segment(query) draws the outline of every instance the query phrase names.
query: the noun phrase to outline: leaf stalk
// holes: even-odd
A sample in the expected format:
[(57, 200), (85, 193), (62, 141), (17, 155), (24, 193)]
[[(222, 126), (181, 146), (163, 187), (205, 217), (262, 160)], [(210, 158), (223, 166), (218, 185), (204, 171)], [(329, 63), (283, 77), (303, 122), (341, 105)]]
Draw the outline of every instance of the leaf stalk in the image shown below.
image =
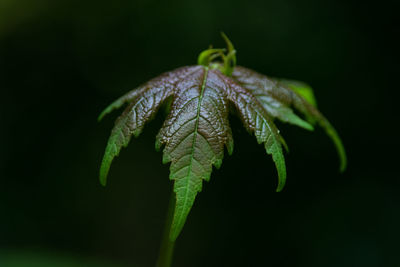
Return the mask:
[(176, 200), (175, 199), (175, 194), (172, 189), (172, 191), (169, 202), (168, 209), (167, 217), (166, 218), (164, 231), (162, 239), (158, 258), (157, 262), (156, 267), (170, 267), (172, 263), (174, 249), (175, 241), (171, 241), (170, 236), (170, 231), (174, 213)]

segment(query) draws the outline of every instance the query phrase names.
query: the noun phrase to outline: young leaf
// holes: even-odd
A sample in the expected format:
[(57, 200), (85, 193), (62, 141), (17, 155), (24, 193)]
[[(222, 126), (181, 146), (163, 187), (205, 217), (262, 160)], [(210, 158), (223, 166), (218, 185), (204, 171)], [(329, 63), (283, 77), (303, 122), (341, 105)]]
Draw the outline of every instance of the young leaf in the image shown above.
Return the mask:
[(194, 201), (196, 194), (202, 190), (202, 179), (209, 181), (213, 165), (218, 168), (222, 163), (224, 144), (226, 144), (229, 151), (233, 150), (231, 132), (228, 121), (228, 100), (216, 70), (210, 70), (206, 67), (198, 67), (184, 82), (177, 84), (175, 91), (176, 96), (173, 102), (171, 111), (164, 124), (157, 138), (157, 148), (165, 143), (163, 163), (171, 162), (170, 173), (170, 179), (175, 181), (174, 188), (176, 195), (176, 206), (171, 228), (171, 239), (175, 240), (182, 228)]
[[(282, 121), (291, 123), (311, 130), (313, 125), (317, 123), (322, 127), (335, 144), (340, 160), (340, 170), (342, 173), (345, 169), (347, 164), (346, 154), (342, 143), (336, 131), (326, 118), (317, 110), (315, 106), (316, 102), (313, 97), (311, 98), (310, 97), (311, 88), (307, 89), (308, 93), (308, 101), (299, 94), (289, 88), (297, 87), (296, 91), (299, 91), (299, 82), (296, 83), (292, 81), (281, 81), (269, 78), (252, 70), (242, 67), (236, 67), (232, 77), (245, 88), (252, 92), (263, 103), (265, 108), (272, 116), (277, 118)], [(294, 108), (305, 116), (308, 123), (305, 122), (292, 112), (292, 107)], [(280, 108), (284, 106), (284, 110)]]
[(122, 147), (126, 147), (128, 144), (132, 135), (136, 137), (141, 133), (145, 123), (153, 117), (161, 104), (172, 94), (172, 90), (171, 90), (176, 82), (183, 79), (191, 70), (191, 68), (181, 68), (173, 72), (162, 75), (150, 81), (137, 89), (132, 91), (115, 101), (103, 111), (99, 117), (100, 120), (105, 115), (115, 109), (120, 107), (127, 102), (131, 102), (122, 114), (116, 121), (115, 125), (112, 131), (106, 147), (100, 170), (100, 181), (102, 185), (106, 186), (106, 180), (110, 166), (114, 157), (118, 156)]
[(235, 106), (245, 126), (250, 132), (254, 132), (255, 135), (259, 144), (263, 143), (268, 154), (271, 154), (275, 163), (278, 173), (279, 181), (277, 189), (278, 192), (282, 190), (285, 184), (286, 178), (286, 167), (281, 145), (287, 146), (279, 134), (279, 132), (268, 113), (256, 96), (227, 77), (223, 77), (229, 88), (228, 92), (229, 98)]
[(281, 79), (280, 82), (288, 87), (293, 91), (302, 97), (312, 105), (317, 108), (317, 104), (316, 99), (314, 95), (313, 89), (307, 84), (303, 82), (285, 79)]
[[(174, 181), (174, 191), (176, 195), (175, 209), (170, 232), (170, 238), (173, 242), (181, 231), (198, 192), (202, 190), (202, 180), (209, 181), (213, 166), (219, 168), (222, 162), (225, 145), (229, 155), (233, 150), (232, 135), (228, 120), (229, 107), (234, 106), (244, 125), (248, 131), (254, 134), (259, 144), (263, 143), (267, 153), (271, 155), (276, 166), (279, 177), (277, 191), (281, 191), (286, 181), (286, 169), (282, 146), (287, 147), (285, 142), (273, 121), (276, 118), (312, 131), (314, 123), (318, 123), (334, 141), (342, 160), (341, 168), (344, 169), (346, 163), (345, 152), (336, 131), (317, 109), (311, 103), (313, 98), (307, 97), (308, 101), (302, 97), (303, 93), (298, 90), (300, 86), (296, 83), (272, 79), (245, 68), (236, 66), (236, 52), (228, 38), (224, 35), (228, 48), (226, 56), (223, 49), (209, 49), (199, 55), (199, 65), (184, 67), (164, 74), (150, 81), (120, 98), (104, 110), (99, 119), (128, 102), (127, 108), (117, 120), (109, 139), (100, 169), (100, 181), (104, 186), (112, 160), (119, 154), (122, 147), (127, 146), (132, 135), (139, 136), (146, 122), (153, 117), (163, 102), (171, 102), (167, 117), (156, 139), (156, 149), (163, 147), (163, 163), (170, 163), (170, 179)], [(296, 115), (292, 108), (294, 108), (305, 116), (305, 120)], [(223, 62), (213, 62), (218, 56), (222, 58)], [(310, 95), (310, 90), (302, 90)]]

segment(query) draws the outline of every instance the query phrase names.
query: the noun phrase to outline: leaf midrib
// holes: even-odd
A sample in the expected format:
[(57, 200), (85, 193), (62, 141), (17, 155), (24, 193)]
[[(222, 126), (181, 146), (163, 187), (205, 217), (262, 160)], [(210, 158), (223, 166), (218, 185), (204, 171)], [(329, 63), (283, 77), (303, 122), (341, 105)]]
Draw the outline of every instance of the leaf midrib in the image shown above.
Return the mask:
[[(197, 110), (196, 120), (194, 132), (193, 141), (191, 149), (191, 155), (189, 167), (187, 176), (185, 177), (188, 177), (185, 188), (185, 193), (183, 207), (185, 207), (187, 203), (189, 188), (189, 176), (192, 170), (192, 165), (194, 158), (194, 150), (197, 137), (200, 114), (201, 105), (203, 100), (203, 97), (207, 80), (208, 72), (208, 67), (204, 67), (204, 76), (202, 86), (201, 88)], [(179, 220), (177, 221), (181, 221), (182, 214), (184, 213), (184, 209), (183, 209), (179, 216)]]
[[(246, 95), (250, 97), (255, 104), (255, 107), (253, 107), (255, 111), (259, 116), (263, 118), (263, 121), (268, 122), (265, 118), (269, 117), (261, 103), (246, 87), (242, 86), (240, 82), (232, 81), (229, 82), (232, 82), (236, 84), (236, 86), (239, 86), (245, 93), (246, 91)], [(265, 123), (270, 131), (271, 135), (273, 135), (273, 131), (270, 126), (269, 123)], [(240, 96), (240, 92), (235, 92), (239, 95), (237, 96)], [(258, 109), (260, 109), (262, 113), (260, 113)], [(247, 105), (248, 105), (247, 101), (245, 101)], [(219, 73), (218, 75), (221, 77), (221, 76)]]

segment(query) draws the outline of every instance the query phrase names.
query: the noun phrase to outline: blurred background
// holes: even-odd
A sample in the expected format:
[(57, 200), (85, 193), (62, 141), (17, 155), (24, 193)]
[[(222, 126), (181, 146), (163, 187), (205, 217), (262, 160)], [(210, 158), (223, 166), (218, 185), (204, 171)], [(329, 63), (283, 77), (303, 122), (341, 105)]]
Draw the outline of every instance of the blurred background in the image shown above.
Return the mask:
[(210, 182), (204, 184), (176, 246), (174, 266), (296, 266), (400, 266), (398, 258), (400, 231), (398, 157), (393, 155), (399, 146), (398, 131), (392, 125), (399, 121), (394, 109), (399, 76), (397, 52), (399, 48), (397, 19), (399, 6), (397, 1), (296, 1), (292, 0), (258, 1), (192, 1), (176, 0), (159, 2), (148, 0), (81, 1), (21, 0), (0, 0), (0, 266), (155, 266), (172, 184), (168, 179), (168, 166), (161, 163), (162, 154), (154, 150), (155, 137), (165, 117), (162, 111), (112, 164), (107, 188), (101, 187), (98, 181), (98, 171), (108, 137), (119, 110), (97, 124), (97, 116), (111, 101), (160, 73), (182, 66), (196, 64), (197, 55), (209, 46), (225, 47), (219, 31), (224, 31), (235, 45), (239, 64), (272, 76), (306, 81), (314, 88), (320, 109), (337, 129), (348, 152), (348, 170), (340, 175), (334, 146), (320, 128), (312, 133), (284, 124), (278, 125), (290, 148), (287, 155), (288, 179), (284, 192), (276, 193), (277, 175), (271, 159), (235, 117), (231, 118), (235, 147), (233, 155), (225, 158), (221, 170), (214, 170)]

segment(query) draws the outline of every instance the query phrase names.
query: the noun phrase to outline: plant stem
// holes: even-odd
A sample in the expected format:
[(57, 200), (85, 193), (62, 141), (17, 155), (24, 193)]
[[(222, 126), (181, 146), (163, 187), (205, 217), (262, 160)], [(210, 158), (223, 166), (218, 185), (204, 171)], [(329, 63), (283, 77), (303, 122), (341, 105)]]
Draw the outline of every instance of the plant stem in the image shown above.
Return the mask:
[(172, 191), (169, 202), (168, 212), (165, 224), (165, 227), (163, 236), (160, 249), (159, 255), (156, 267), (170, 267), (172, 262), (174, 247), (175, 242), (171, 241), (169, 237), (175, 206), (175, 195), (173, 191)]

